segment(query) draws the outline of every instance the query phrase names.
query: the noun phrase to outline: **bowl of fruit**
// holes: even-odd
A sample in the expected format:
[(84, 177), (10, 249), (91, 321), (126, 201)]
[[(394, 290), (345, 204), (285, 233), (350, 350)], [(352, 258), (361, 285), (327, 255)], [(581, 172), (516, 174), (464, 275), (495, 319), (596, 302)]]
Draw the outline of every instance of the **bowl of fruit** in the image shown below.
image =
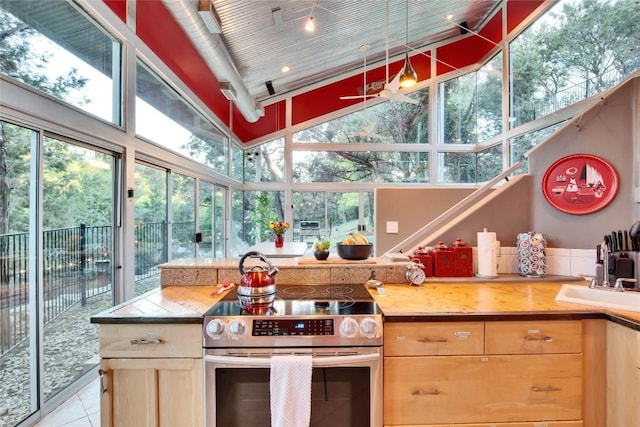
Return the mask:
[(349, 260), (363, 260), (368, 258), (371, 256), (373, 244), (370, 243), (366, 237), (352, 230), (347, 238), (337, 244), (337, 252), (340, 257)]

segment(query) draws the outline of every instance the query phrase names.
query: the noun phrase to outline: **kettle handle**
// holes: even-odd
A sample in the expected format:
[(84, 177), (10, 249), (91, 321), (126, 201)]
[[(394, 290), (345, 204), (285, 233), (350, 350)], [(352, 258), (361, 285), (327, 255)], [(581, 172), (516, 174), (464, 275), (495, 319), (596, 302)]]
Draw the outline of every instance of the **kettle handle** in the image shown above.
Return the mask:
[(260, 252), (254, 251), (249, 251), (243, 255), (239, 262), (239, 272), (243, 275), (249, 271), (244, 269), (244, 263), (245, 259), (250, 257), (254, 258), (258, 258), (267, 264), (269, 268), (268, 273), (271, 277), (275, 276), (278, 271), (278, 269), (267, 259), (265, 255)]

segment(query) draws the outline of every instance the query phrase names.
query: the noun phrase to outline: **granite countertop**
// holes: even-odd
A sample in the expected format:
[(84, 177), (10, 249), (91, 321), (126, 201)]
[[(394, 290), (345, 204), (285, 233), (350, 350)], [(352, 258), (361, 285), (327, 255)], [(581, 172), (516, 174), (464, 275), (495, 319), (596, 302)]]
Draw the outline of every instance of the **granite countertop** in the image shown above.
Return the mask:
[[(584, 305), (556, 302), (555, 297), (563, 282), (521, 282), (499, 283), (459, 282), (426, 283), (420, 286), (410, 286), (406, 284), (384, 284), (385, 295), (379, 295), (375, 288), (370, 291), (384, 315), (386, 321), (410, 321), (417, 320), (446, 321), (469, 320), (495, 320), (499, 317), (511, 320), (586, 318), (607, 318), (640, 331), (640, 313), (606, 309)], [(169, 286), (154, 290), (132, 300), (107, 310), (91, 318), (92, 323), (202, 323), (203, 314), (226, 294), (212, 296), (213, 286), (182, 286)]]

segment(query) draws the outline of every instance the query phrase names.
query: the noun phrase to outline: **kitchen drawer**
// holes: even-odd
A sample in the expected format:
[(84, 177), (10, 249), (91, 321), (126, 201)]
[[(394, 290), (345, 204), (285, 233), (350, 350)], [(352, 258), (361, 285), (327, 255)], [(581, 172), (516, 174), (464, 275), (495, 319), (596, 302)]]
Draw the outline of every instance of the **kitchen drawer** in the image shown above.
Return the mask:
[(496, 423), (501, 422), (522, 423), (546, 420), (565, 421), (577, 421), (582, 419), (582, 362), (580, 354), (554, 354), (546, 355), (445, 356), (401, 357), (384, 357), (384, 419), (386, 425), (404, 425), (462, 423)]
[(486, 322), (485, 328), (486, 346), (486, 354), (540, 354), (563, 353), (582, 353), (582, 321), (510, 321), (508, 322)]
[(406, 323), (402, 322), (394, 323), (384, 323), (384, 356), (448, 355), (464, 355), (483, 354), (484, 348), (484, 322), (453, 322), (447, 323), (437, 322), (433, 323), (425, 322)]
[(165, 358), (172, 357), (195, 358), (202, 358), (202, 325), (196, 324), (183, 325), (165, 324), (101, 324), (99, 329), (100, 335), (100, 358)]
[(427, 424), (395, 425), (391, 425), (385, 424), (385, 427), (583, 427), (583, 421), (554, 421), (548, 422), (543, 422), (509, 423), (495, 423), (451, 424), (450, 423), (444, 424)]

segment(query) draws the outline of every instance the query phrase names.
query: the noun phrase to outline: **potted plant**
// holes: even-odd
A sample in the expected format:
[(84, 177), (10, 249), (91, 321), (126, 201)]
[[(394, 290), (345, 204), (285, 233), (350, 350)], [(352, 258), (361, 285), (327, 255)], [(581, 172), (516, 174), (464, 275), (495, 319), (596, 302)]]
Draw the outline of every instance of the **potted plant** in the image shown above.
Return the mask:
[(325, 260), (327, 259), (329, 255), (330, 241), (328, 240), (322, 240), (314, 243), (314, 255), (317, 260)]

